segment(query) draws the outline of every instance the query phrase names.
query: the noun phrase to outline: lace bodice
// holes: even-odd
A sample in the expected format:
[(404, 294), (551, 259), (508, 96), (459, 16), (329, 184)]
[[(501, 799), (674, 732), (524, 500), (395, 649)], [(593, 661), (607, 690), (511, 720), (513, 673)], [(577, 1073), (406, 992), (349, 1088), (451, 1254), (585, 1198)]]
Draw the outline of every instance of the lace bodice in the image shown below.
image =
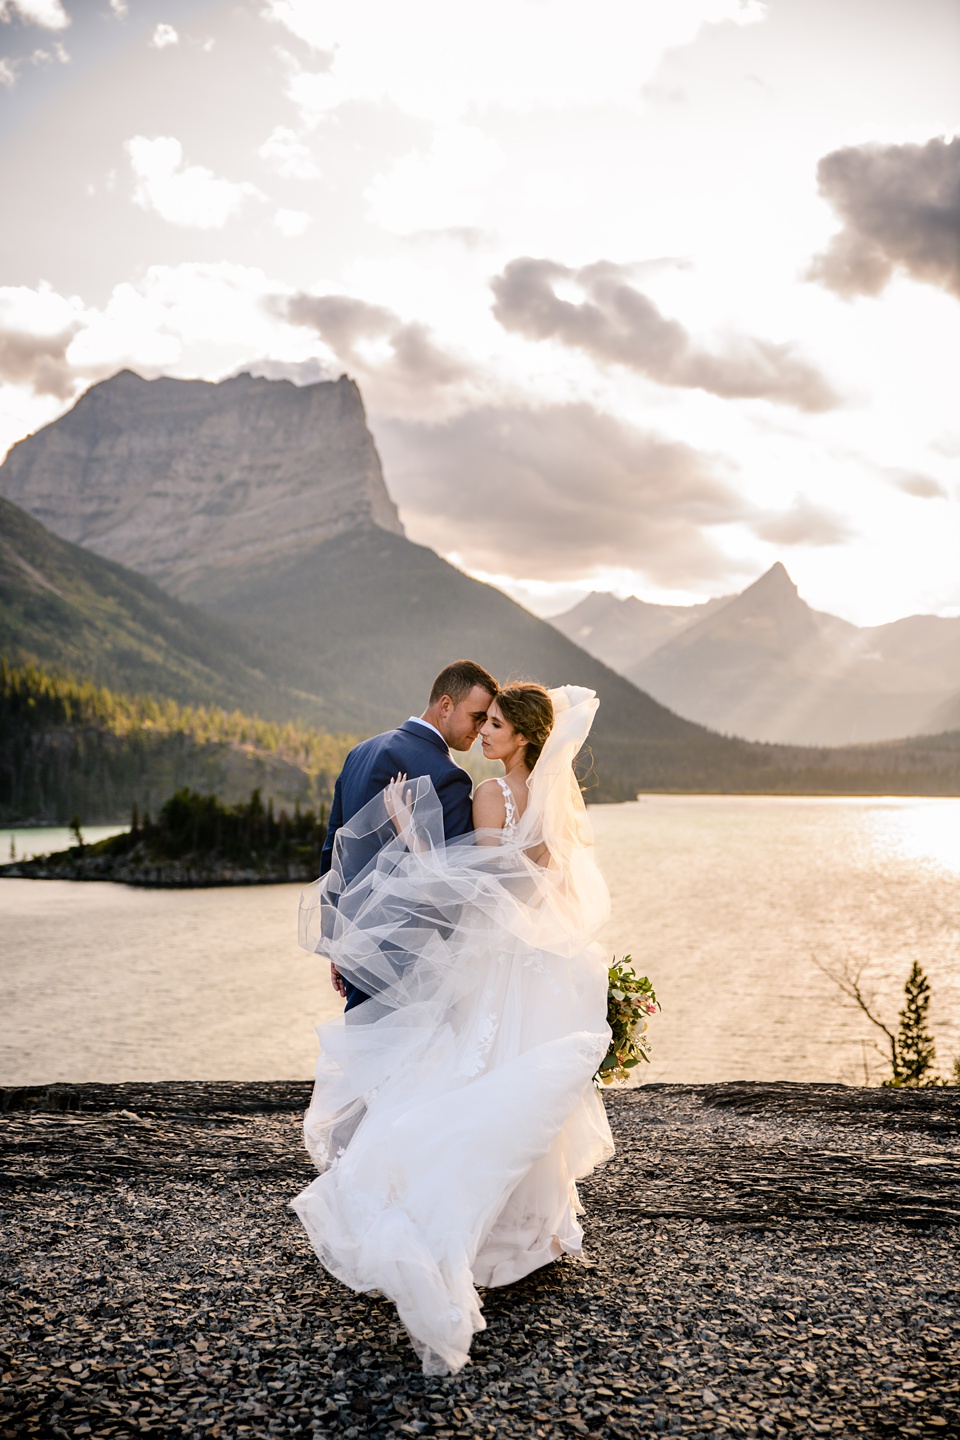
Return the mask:
[(516, 829), (519, 817), (516, 803), (509, 785), (506, 779), (502, 777), (496, 777), (505, 801), (506, 813), (503, 829), (505, 833), (510, 833)]

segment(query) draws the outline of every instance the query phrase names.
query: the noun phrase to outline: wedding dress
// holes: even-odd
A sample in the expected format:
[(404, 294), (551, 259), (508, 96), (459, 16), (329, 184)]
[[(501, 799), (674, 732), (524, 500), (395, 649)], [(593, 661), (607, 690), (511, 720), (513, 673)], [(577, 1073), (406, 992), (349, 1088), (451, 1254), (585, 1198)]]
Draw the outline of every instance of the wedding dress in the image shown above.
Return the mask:
[(609, 912), (609, 896), (593, 858), (589, 821), (572, 768), (598, 707), (593, 691), (566, 686), (552, 693), (556, 723), (529, 779), (529, 801), (522, 817), (509, 810), (503, 831), (486, 831), (444, 844), (441, 808), (429, 779), (413, 780), (410, 829), (399, 837), (380, 795), (338, 833), (332, 871), (306, 891), (301, 902), (301, 945), (325, 955), (371, 998), (318, 1031), (322, 1048), (305, 1128), (306, 1145), (321, 1174), (292, 1202), (324, 1267), (355, 1291), (380, 1291), (393, 1301), (428, 1374), (454, 1373), (466, 1363), (473, 1334), (484, 1327), (477, 1287), (509, 1284), (563, 1254), (581, 1256), (583, 1236), (576, 1182), (614, 1153), (606, 1113), (591, 1080), (610, 1042), (606, 1022), (607, 960), (596, 938)]

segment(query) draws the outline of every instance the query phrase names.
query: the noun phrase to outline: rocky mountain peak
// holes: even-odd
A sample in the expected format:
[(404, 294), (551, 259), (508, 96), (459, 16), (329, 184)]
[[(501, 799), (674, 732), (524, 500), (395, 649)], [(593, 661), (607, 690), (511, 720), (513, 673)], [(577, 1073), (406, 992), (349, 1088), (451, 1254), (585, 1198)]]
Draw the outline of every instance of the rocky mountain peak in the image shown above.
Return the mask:
[(153, 577), (174, 594), (201, 598), (213, 575), (238, 563), (291, 557), (342, 533), (372, 525), (401, 536), (404, 530), (389, 495), (357, 385), (348, 376), (299, 388), (288, 380), (267, 380), (244, 373), (218, 383), (164, 377), (148, 381), (128, 369), (90, 388), (66, 415), (14, 446), (0, 470), (0, 492), (35, 516), (56, 534)]

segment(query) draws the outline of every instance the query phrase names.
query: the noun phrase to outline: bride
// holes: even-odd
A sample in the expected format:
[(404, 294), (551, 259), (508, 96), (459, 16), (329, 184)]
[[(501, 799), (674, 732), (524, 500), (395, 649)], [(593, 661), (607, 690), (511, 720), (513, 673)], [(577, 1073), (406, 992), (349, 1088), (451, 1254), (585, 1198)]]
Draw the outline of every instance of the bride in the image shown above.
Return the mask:
[(596, 939), (610, 909), (608, 893), (593, 858), (589, 822), (572, 767), (599, 705), (593, 691), (570, 686), (551, 691), (526, 683), (507, 686), (490, 705), (481, 733), (484, 754), (503, 763), (505, 776), (479, 784), (473, 801), (475, 833), (444, 843), (441, 808), (429, 778), (398, 779), (339, 831), (332, 870), (303, 895), (300, 944), (329, 957), (343, 976), (371, 998), (320, 1030), (321, 1051), (304, 1137), (320, 1176), (292, 1202), (324, 1267), (356, 1292), (380, 1291), (394, 1302), (427, 1374), (456, 1373), (467, 1361), (473, 1333), (484, 1328), (477, 1288), (510, 1284), (563, 1254), (583, 1255), (576, 1181), (614, 1153), (604, 1108), (591, 1080), (608, 1047), (606, 959)]

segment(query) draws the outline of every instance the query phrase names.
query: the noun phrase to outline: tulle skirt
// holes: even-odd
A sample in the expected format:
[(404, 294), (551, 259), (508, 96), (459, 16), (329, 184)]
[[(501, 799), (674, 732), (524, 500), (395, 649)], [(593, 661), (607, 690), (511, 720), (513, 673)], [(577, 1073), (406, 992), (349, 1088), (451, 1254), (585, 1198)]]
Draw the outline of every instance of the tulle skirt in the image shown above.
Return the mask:
[(604, 1107), (591, 1080), (610, 1041), (606, 1021), (606, 961), (598, 946), (566, 955), (534, 946), (475, 912), (473, 929), (458, 926), (453, 980), (402, 1006), (388, 1009), (375, 997), (319, 1030), (321, 1049), (313, 1097), (305, 1121), (306, 1144), (322, 1174), (293, 1201), (321, 1263), (354, 1291), (380, 1291), (393, 1301), (428, 1374), (454, 1373), (466, 1363), (473, 1334), (484, 1327), (477, 1287), (508, 1285), (563, 1254), (581, 1256), (583, 1237), (576, 1181), (614, 1153)]

